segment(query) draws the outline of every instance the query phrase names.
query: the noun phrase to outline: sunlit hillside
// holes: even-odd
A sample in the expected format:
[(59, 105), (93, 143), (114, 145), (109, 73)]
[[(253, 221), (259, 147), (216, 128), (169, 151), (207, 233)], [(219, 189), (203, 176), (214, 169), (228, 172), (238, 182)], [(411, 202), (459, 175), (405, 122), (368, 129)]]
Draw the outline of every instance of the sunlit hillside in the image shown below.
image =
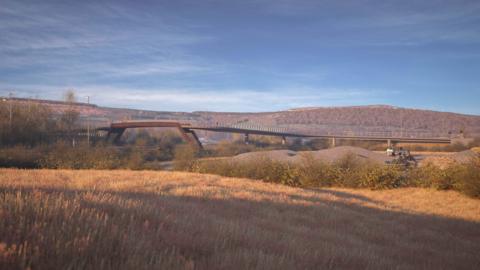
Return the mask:
[(478, 269), (480, 265), (480, 200), (468, 198), (456, 192), (412, 188), (381, 191), (338, 189), (307, 190), (243, 179), (175, 172), (119, 171), (17, 170), (0, 168), (0, 269), (333, 269)]
[[(80, 119), (84, 122), (89, 122), (95, 126), (106, 126), (113, 120), (136, 119), (168, 119), (210, 125), (244, 122), (272, 127), (282, 128), (293, 131), (320, 134), (330, 133), (348, 135), (356, 134), (366, 136), (386, 136), (441, 137), (458, 136), (460, 131), (465, 132), (466, 137), (478, 137), (480, 133), (480, 117), (476, 115), (468, 115), (448, 112), (444, 112), (396, 107), (384, 105), (378, 106), (320, 107), (302, 108), (273, 112), (244, 113), (200, 111), (191, 113), (187, 112), (137, 110), (124, 108), (111, 108), (82, 103), (68, 103), (49, 100), (27, 99), (14, 99), (20, 104), (42, 104), (49, 108), (56, 114), (60, 114), (72, 108), (80, 113)], [(210, 133), (201, 134), (210, 137), (215, 135)]]

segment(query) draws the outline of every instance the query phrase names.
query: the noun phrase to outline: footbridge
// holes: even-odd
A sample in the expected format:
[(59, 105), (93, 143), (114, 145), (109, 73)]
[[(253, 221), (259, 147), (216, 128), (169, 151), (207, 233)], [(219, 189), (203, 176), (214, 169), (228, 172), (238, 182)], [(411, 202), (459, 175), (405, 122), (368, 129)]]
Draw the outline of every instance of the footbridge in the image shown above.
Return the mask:
[(195, 125), (184, 122), (168, 120), (137, 120), (133, 121), (123, 121), (111, 123), (109, 127), (103, 127), (97, 128), (97, 131), (107, 131), (106, 140), (110, 140), (113, 136), (113, 142), (117, 144), (126, 129), (135, 128), (176, 128), (184, 139), (188, 142), (201, 148), (203, 148), (201, 143), (195, 131), (204, 131), (230, 133), (244, 134), (245, 142), (248, 143), (250, 135), (260, 135), (282, 137), (282, 143), (286, 144), (286, 138), (315, 138), (330, 139), (334, 147), (337, 140), (347, 140), (370, 141), (386, 142), (389, 146), (396, 143), (415, 143), (448, 144), (452, 143), (450, 138), (420, 138), (404, 137), (382, 136), (355, 136), (324, 134), (311, 134), (291, 132), (283, 128), (274, 127), (270, 127), (249, 123), (222, 124), (208, 125)]

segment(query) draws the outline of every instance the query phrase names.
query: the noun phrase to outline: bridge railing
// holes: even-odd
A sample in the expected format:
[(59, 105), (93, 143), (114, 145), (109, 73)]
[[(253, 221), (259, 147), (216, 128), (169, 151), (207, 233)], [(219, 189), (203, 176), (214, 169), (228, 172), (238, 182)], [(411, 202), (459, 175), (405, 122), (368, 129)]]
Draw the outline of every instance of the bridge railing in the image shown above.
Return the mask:
[(417, 131), (370, 131), (356, 132), (346, 131), (339, 133), (329, 133), (329, 135), (345, 136), (360, 137), (384, 137), (389, 138), (387, 137), (396, 138), (416, 138), (420, 139), (435, 138), (442, 138), (449, 139), (450, 135), (447, 133), (441, 134), (433, 132)]
[(204, 125), (209, 127), (224, 128), (232, 128), (249, 130), (256, 131), (262, 131), (276, 133), (287, 133), (310, 134), (324, 135), (333, 137), (337, 136), (358, 137), (366, 137), (399, 138), (416, 138), (420, 139), (437, 138), (443, 138), (447, 139), (451, 138), (451, 135), (447, 133), (442, 134), (426, 131), (414, 131), (410, 130), (400, 131), (353, 131), (349, 130), (337, 132), (332, 132), (328, 131), (324, 132), (312, 132), (312, 130), (302, 129), (295, 130), (287, 127), (272, 126), (268, 126), (250, 122), (231, 123), (227, 122), (217, 122), (213, 125)]
[(253, 123), (237, 123), (219, 122), (214, 123), (216, 124), (205, 125), (201, 125), (202, 127), (215, 128), (226, 128), (241, 129), (246, 130), (259, 131), (275, 133), (287, 133), (292, 131), (288, 129), (289, 128), (274, 126), (269, 126)]

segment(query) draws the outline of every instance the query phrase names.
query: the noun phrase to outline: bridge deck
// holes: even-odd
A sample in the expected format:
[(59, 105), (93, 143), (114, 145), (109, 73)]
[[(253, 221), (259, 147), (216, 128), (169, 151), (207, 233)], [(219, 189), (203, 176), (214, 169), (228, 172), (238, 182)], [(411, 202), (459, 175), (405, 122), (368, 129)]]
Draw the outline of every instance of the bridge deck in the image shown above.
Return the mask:
[(131, 121), (113, 122), (110, 126), (110, 128), (138, 128), (159, 127), (187, 127), (191, 124), (187, 123), (182, 123), (177, 121), (169, 120), (153, 120), (149, 121), (141, 120), (133, 120), (135, 121)]
[(365, 136), (355, 136), (335, 135), (327, 134), (329, 135), (309, 134), (294, 133), (284, 132), (279, 132), (264, 130), (257, 130), (237, 128), (227, 127), (211, 127), (191, 126), (185, 128), (197, 130), (201, 130), (217, 132), (238, 133), (244, 134), (265, 135), (269, 136), (290, 137), (317, 138), (323, 138), (330, 139), (328, 138), (345, 139), (357, 140), (376, 141), (385, 141), (389, 140), (397, 142), (407, 142), (430, 143), (450, 143), (452, 139), (444, 138), (422, 138), (400, 137), (392, 137), (384, 136), (386, 137), (376, 136), (369, 137)]
[(201, 145), (194, 131), (199, 130), (215, 132), (238, 133), (249, 135), (261, 135), (282, 137), (313, 138), (338, 139), (358, 140), (369, 141), (386, 141), (399, 143), (403, 142), (408, 143), (440, 143), (444, 144), (451, 143), (451, 139), (447, 138), (422, 138), (400, 137), (376, 136), (353, 136), (325, 134), (307, 134), (279, 131), (279, 129), (273, 128), (257, 129), (237, 127), (221, 126), (194, 126), (189, 123), (183, 123), (178, 121), (168, 120), (141, 120), (137, 121), (128, 121), (114, 122), (109, 126), (96, 129), (119, 134), (120, 137), (124, 130), (128, 128), (140, 128), (163, 127), (169, 127), (178, 128), (182, 134), (182, 136), (190, 141), (192, 140), (185, 134), (191, 133), (199, 145)]

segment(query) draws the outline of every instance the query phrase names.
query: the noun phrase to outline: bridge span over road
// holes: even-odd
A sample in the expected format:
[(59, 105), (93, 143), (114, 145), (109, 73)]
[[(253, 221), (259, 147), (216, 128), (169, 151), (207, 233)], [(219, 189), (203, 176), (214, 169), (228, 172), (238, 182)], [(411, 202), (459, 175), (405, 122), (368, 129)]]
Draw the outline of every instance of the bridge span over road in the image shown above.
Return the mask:
[(178, 121), (164, 120), (136, 120), (134, 121), (124, 121), (111, 123), (109, 127), (105, 127), (97, 128), (98, 131), (107, 131), (107, 140), (114, 135), (113, 142), (117, 143), (126, 129), (133, 128), (152, 128), (156, 127), (169, 128), (176, 128), (184, 139), (193, 145), (197, 145), (202, 149), (202, 145), (195, 131), (198, 130), (214, 132), (235, 133), (244, 134), (246, 144), (249, 140), (249, 135), (260, 135), (282, 137), (282, 143), (286, 143), (286, 138), (317, 138), (330, 139), (334, 147), (337, 140), (348, 140), (371, 141), (386, 142), (389, 146), (396, 143), (416, 143), (449, 144), (453, 141), (449, 138), (424, 138), (377, 136), (352, 136), (325, 134), (310, 134), (290, 132), (282, 128), (261, 126), (252, 124), (236, 124), (226, 125), (222, 124), (210, 125), (195, 125)]

